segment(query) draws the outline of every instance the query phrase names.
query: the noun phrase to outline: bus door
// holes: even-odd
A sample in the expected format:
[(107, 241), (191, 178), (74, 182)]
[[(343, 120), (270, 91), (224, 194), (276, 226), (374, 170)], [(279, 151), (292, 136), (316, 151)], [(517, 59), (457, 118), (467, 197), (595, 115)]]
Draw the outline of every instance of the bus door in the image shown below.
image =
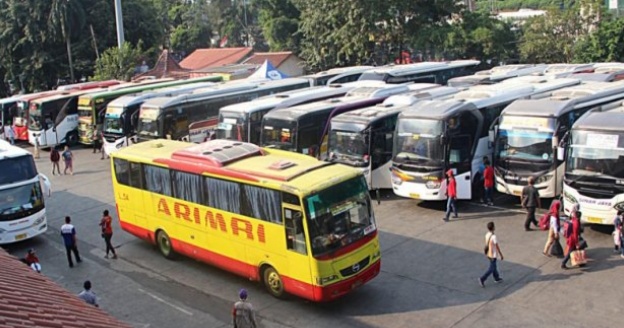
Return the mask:
[(369, 133), (370, 138), (368, 142), (370, 146), (369, 152), (370, 174), (369, 189), (392, 189), (390, 170), (392, 157), (393, 137), (397, 116), (384, 119), (374, 123)]
[(42, 110), (43, 116), (43, 124), (40, 137), (40, 146), (53, 146), (58, 144), (57, 130), (56, 125), (54, 121), (54, 117), (51, 115), (56, 114), (49, 111), (47, 111), (44, 106)]
[(309, 289), (309, 285), (313, 283), (312, 278), (307, 241), (308, 239), (306, 235), (303, 212), (302, 208), (298, 205), (293, 205), (289, 203), (299, 202), (298, 197), (283, 192), (283, 213), (286, 242), (286, 264), (282, 269), (281, 275), (291, 277), (292, 287), (294, 294), (306, 294)]

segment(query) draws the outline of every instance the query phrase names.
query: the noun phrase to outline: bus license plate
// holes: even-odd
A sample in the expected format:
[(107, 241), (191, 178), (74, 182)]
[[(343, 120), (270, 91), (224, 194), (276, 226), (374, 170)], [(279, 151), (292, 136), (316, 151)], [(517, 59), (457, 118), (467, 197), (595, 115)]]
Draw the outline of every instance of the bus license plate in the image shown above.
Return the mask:
[(518, 190), (514, 190), (513, 193), (513, 195), (520, 196), (521, 196), (522, 192)]
[(602, 219), (600, 218), (592, 217), (588, 217), (587, 220), (588, 222), (593, 223), (597, 223), (601, 224), (602, 223)]
[(360, 280), (356, 281), (356, 282), (352, 284), (351, 288), (353, 289), (357, 288), (362, 285), (363, 281), (362, 283), (362, 280)]
[(416, 199), (420, 199), (420, 194), (416, 193), (411, 193), (408, 195), (412, 198)]
[(17, 235), (16, 234), (15, 239), (16, 241), (24, 239), (27, 237), (27, 234), (25, 233)]

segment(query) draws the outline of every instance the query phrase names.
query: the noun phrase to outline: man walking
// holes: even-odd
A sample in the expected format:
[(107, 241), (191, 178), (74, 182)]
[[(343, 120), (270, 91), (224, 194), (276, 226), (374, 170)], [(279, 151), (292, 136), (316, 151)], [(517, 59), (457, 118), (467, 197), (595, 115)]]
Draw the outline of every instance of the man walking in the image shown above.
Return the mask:
[(452, 209), (454, 213), (454, 218), (458, 217), (456, 201), (457, 195), (457, 189), (456, 182), (454, 176), (453, 170), (450, 169), (446, 172), (447, 176), (447, 187), (446, 191), (447, 197), (447, 204), (445, 217), (443, 220), (448, 223), (450, 215)]
[(531, 231), (530, 224), (533, 223), (539, 230), (539, 224), (535, 217), (536, 207), (541, 209), (541, 202), (538, 190), (534, 186), (534, 177), (529, 177), (528, 181), (528, 185), (524, 187), (522, 191), (521, 202), (522, 207), (527, 211), (526, 219), (524, 226), (526, 231)]
[(486, 242), (485, 253), (489, 261), (489, 268), (482, 276), (478, 278), (479, 283), (481, 287), (485, 287), (485, 282), (491, 274), (493, 275), (495, 282), (500, 283), (504, 280), (501, 278), (497, 269), (497, 258), (500, 254), (500, 259), (502, 262), (504, 258), (499, 246), (496, 235), (494, 234), (495, 226), (493, 222), (489, 222), (487, 225), (488, 231), (485, 236)]
[(234, 305), (232, 312), (233, 320), (233, 324), (234, 328), (256, 328), (257, 326), (255, 316), (255, 312), (251, 303), (247, 302), (248, 295), (246, 289), (241, 289), (239, 293), (239, 300)]
[(71, 269), (74, 265), (72, 259), (71, 253), (73, 252), (77, 262), (79, 263), (82, 262), (77, 247), (76, 233), (75, 228), (71, 223), (71, 219), (68, 215), (65, 218), (65, 224), (61, 228), (61, 234), (63, 238), (66, 250), (69, 266)]
[(99, 307), (96, 294), (91, 290), (92, 286), (91, 282), (89, 280), (85, 281), (83, 285), (84, 289), (83, 291), (79, 293), (78, 297), (82, 299), (87, 303), (92, 305), (96, 307)]

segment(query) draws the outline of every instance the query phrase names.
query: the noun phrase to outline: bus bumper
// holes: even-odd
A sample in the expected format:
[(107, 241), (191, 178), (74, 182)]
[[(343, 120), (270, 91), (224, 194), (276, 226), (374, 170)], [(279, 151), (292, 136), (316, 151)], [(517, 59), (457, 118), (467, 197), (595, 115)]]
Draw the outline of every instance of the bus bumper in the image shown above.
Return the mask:
[(581, 215), (581, 222), (593, 224), (612, 225), (617, 214), (616, 207), (624, 208), (624, 196), (618, 196), (608, 199), (596, 199), (580, 195), (577, 191), (564, 185), (563, 189), (564, 211), (569, 216), (574, 205), (579, 204)]
[(314, 286), (314, 297), (316, 301), (325, 302), (336, 299), (342, 296), (367, 283), (379, 274), (381, 266), (381, 260), (379, 259), (366, 269), (354, 276), (344, 280), (324, 287), (318, 286)]
[[(516, 196), (521, 197), (523, 188), (527, 185), (518, 185), (505, 182), (501, 177), (497, 176), (496, 179), (496, 188), (498, 192), (502, 193)], [(535, 184), (536, 189), (538, 190), (541, 198), (553, 198), (557, 196), (554, 182), (552, 179), (543, 183)]]
[(443, 188), (430, 189), (426, 187), (424, 183), (416, 183), (404, 181), (402, 183), (398, 184), (394, 182), (392, 184), (392, 188), (394, 193), (399, 196), (408, 198), (431, 201), (439, 201), (446, 200), (447, 198), (443, 189)]
[(45, 233), (47, 230), (47, 221), (44, 213), (30, 226), (25, 227), (21, 227), (13, 230), (4, 229), (0, 229), (0, 245), (12, 243), (32, 238), (38, 235)]
[(128, 137), (122, 137), (118, 139), (117, 139), (113, 142), (109, 142), (105, 140), (104, 141), (104, 151), (106, 155), (109, 155), (127, 146)]

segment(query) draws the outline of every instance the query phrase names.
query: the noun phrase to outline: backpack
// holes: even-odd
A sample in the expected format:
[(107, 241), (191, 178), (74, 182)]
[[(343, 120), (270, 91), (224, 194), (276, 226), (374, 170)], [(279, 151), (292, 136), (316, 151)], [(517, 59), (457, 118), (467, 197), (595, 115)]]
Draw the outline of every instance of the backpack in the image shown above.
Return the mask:
[(565, 238), (569, 238), (572, 234), (573, 230), (573, 226), (571, 221), (567, 220), (565, 220), (563, 227), (564, 225), (563, 235)]
[(542, 230), (548, 230), (550, 227), (550, 213), (546, 213), (542, 215), (539, 220), (539, 228)]
[(55, 162), (60, 160), (60, 156), (59, 152), (55, 149), (51, 151), (50, 157), (51, 161), (53, 161)]

